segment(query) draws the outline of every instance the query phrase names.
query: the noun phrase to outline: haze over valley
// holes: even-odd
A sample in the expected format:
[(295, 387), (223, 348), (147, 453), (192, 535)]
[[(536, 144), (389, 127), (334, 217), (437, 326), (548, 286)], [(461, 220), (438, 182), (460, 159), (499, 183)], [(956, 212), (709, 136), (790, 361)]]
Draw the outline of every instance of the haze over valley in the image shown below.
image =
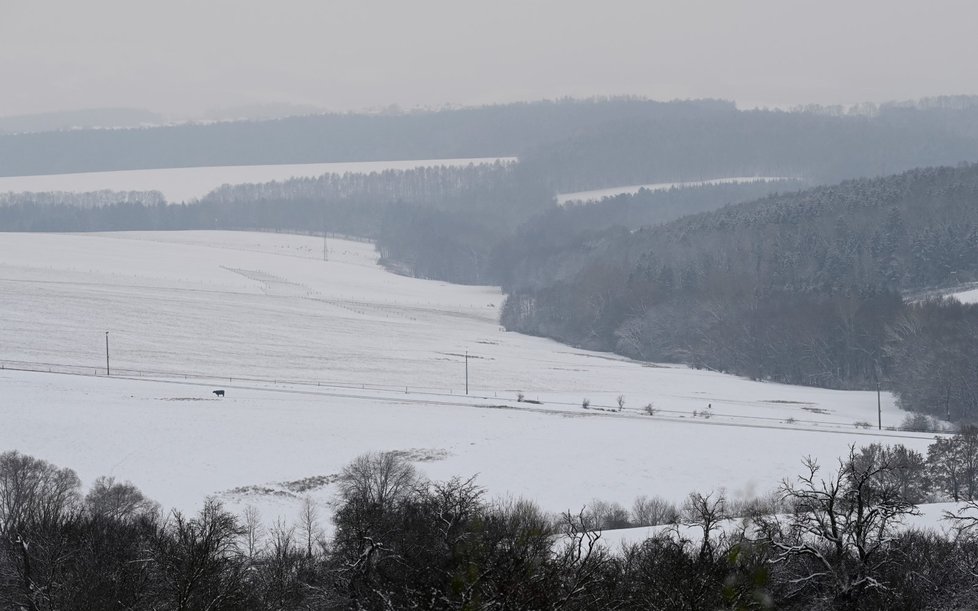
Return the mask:
[(622, 2), (607, 6), (575, 2), (262, 3), (97, 3), (6, 4), (0, 15), (0, 271), (0, 609), (965, 609), (978, 604), (978, 91), (974, 5), (956, 0), (815, 5)]

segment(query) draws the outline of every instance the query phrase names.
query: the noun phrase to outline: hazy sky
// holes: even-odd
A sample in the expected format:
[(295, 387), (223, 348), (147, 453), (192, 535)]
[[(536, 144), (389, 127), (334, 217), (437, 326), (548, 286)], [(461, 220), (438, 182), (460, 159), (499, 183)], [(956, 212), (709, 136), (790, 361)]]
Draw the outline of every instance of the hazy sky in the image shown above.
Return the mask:
[(96, 107), (138, 107), (171, 114), (195, 114), (217, 107), (289, 103), (335, 110), (373, 108), (396, 104), (406, 108), (604, 94), (638, 94), (658, 99), (716, 97), (736, 100), (742, 106), (879, 101), (958, 93), (978, 94), (978, 3), (974, 0), (591, 0), (0, 0), (0, 115)]

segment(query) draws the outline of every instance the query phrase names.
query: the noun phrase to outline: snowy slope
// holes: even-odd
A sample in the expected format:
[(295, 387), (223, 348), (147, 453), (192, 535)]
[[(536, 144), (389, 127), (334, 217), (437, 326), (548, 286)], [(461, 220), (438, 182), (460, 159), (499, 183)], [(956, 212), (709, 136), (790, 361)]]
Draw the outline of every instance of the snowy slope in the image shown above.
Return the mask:
[(781, 177), (730, 177), (697, 181), (662, 183), (655, 183), (614, 187), (592, 190), (558, 194), (557, 201), (559, 205), (576, 204), (582, 204), (596, 202), (606, 198), (624, 194), (635, 194), (643, 189), (651, 191), (667, 191), (674, 188), (680, 188), (727, 184), (747, 184), (757, 182), (774, 182), (792, 179)]
[[(281, 484), (316, 477), (313, 494), (329, 499), (328, 478), (358, 453), (370, 450), (405, 450), (430, 477), (475, 474), (491, 494), (533, 497), (551, 511), (577, 507), (596, 497), (628, 503), (639, 494), (658, 494), (678, 501), (690, 491), (725, 487), (734, 494), (762, 494), (799, 470), (801, 457), (810, 454), (832, 462), (852, 443), (901, 442), (923, 451), (930, 437), (856, 428), (854, 422), (876, 422), (876, 393), (832, 391), (763, 383), (675, 366), (651, 366), (503, 331), (496, 321), (502, 297), (496, 288), (458, 286), (391, 275), (378, 266), (371, 244), (330, 239), (328, 262), (322, 261), (322, 239), (291, 235), (227, 232), (171, 232), (100, 234), (0, 234), (0, 373), (0, 450), (18, 449), (76, 469), (87, 482), (101, 473), (131, 479), (164, 504), (192, 510), (207, 494), (220, 493), (235, 504), (255, 503), (288, 513), (302, 484)], [(883, 425), (896, 426), (904, 416), (883, 394)], [(112, 378), (105, 378), (105, 330), (110, 331)], [(229, 489), (252, 486), (268, 487), (275, 495)], [(469, 351), (469, 397), (465, 396), (465, 351)], [(228, 397), (217, 401), (209, 391), (226, 388)], [(517, 402), (517, 391), (541, 404)], [(617, 413), (617, 396), (625, 396), (625, 409)]]

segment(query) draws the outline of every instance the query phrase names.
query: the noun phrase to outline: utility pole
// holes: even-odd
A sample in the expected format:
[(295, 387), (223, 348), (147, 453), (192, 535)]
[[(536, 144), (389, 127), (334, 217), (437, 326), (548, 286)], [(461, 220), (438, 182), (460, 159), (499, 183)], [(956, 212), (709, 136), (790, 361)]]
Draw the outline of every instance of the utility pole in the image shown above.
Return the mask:
[(327, 261), (327, 252), (328, 254), (327, 245), (327, 234), (324, 228), (323, 235), (323, 262)]
[(467, 396), (469, 393), (469, 389), (468, 362), (469, 358), (467, 349), (465, 352), (465, 392)]
[(110, 375), (109, 358), (109, 333), (107, 330), (105, 333), (106, 363), (106, 375), (108, 376)]
[(881, 396), (880, 383), (877, 379), (877, 388), (878, 410), (878, 430), (882, 430), (881, 409)]
[(878, 425), (878, 430), (882, 430), (881, 400), (881, 393), (880, 368), (879, 363), (877, 360), (874, 364), (874, 378), (876, 382), (877, 390)]

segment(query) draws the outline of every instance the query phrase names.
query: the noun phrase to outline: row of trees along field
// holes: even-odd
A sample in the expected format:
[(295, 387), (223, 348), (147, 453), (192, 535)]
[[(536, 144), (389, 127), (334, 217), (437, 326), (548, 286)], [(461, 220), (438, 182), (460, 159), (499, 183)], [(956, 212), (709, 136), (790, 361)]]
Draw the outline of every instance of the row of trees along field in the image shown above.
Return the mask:
[(552, 337), (565, 342), (649, 360), (674, 361), (771, 380), (843, 388), (871, 388), (879, 381), (896, 390), (905, 408), (965, 420), (978, 417), (970, 365), (975, 362), (974, 330), (978, 322), (977, 308), (939, 299), (914, 303), (902, 299), (901, 293), (973, 280), (978, 271), (978, 165), (920, 170), (886, 178), (853, 180), (837, 185), (770, 197), (633, 231), (620, 227), (567, 239), (556, 251), (525, 246), (527, 236), (517, 236), (506, 250), (504, 289), (510, 294), (501, 317), (507, 328)]
[[(926, 458), (901, 446), (854, 448), (831, 469), (805, 459), (803, 472), (768, 498), (733, 504), (721, 494), (691, 493), (681, 508), (656, 515), (675, 522), (620, 548), (603, 544), (599, 521), (609, 517), (586, 509), (552, 517), (527, 500), (491, 501), (472, 478), (430, 482), (394, 453), (364, 454), (344, 468), (339, 477), (333, 537), (324, 536), (321, 509), (307, 496), (296, 524), (281, 520), (266, 526), (252, 507), (240, 518), (210, 499), (197, 515), (164, 514), (132, 484), (99, 477), (85, 496), (75, 472), (14, 451), (0, 454), (0, 607), (15, 609), (175, 609), (180, 610), (423, 609), (769, 609), (912, 610), (970, 608), (978, 604), (978, 485), (978, 435), (969, 431), (935, 442)], [(950, 498), (949, 485), (964, 502), (947, 514), (946, 530), (910, 530), (901, 520), (919, 513), (915, 503), (939, 489), (938, 497)]]
[[(499, 163), (464, 167), (438, 167), (367, 174), (328, 175), (277, 182), (222, 187), (190, 204), (164, 204), (159, 193), (25, 193), (0, 196), (0, 228), (9, 231), (84, 231), (210, 229), (239, 229), (337, 233), (374, 239), (385, 264), (405, 274), (464, 283), (503, 283), (508, 276), (505, 255), (534, 244), (558, 249), (565, 241), (578, 239), (578, 235), (618, 225), (634, 227), (668, 221), (690, 213), (714, 209), (727, 203), (747, 201), (778, 190), (797, 188), (798, 181), (780, 181), (643, 192), (636, 196), (621, 196), (607, 205), (555, 207), (551, 192), (519, 165)], [(535, 238), (514, 249), (512, 242), (515, 231), (528, 222)]]
[(457, 167), (433, 167), (366, 174), (329, 174), (316, 178), (221, 187), (195, 203), (166, 205), (158, 193), (26, 193), (5, 195), (0, 201), (0, 227), (8, 231), (89, 231), (205, 229), (237, 229), (337, 233), (375, 239), (386, 264), (410, 274), (458, 282), (485, 283), (491, 248), (525, 219), (554, 202), (541, 185), (513, 164), (498, 163)]

